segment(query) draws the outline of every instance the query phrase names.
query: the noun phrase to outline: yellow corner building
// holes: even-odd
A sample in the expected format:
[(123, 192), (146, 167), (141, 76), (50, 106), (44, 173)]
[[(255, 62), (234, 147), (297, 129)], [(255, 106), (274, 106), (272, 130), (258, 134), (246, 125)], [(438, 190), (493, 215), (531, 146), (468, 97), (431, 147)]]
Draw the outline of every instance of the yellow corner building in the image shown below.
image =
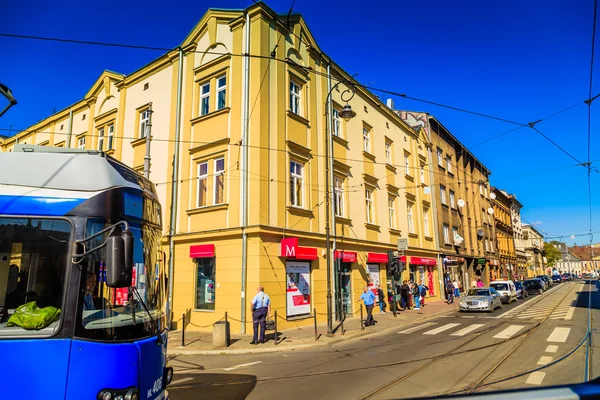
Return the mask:
[[(316, 311), (319, 322), (326, 320), (329, 274), (331, 278), (331, 304), (334, 317), (357, 313), (363, 286), (388, 288), (388, 252), (396, 250), (398, 238), (409, 238), (409, 248), (401, 256), (407, 267), (401, 279), (421, 280), (430, 287), (430, 298), (444, 298), (440, 275), (441, 261), (436, 237), (431, 173), (422, 173), (431, 160), (431, 142), (422, 131), (413, 129), (376, 96), (356, 84), (352, 77), (320, 50), (300, 14), (291, 14), (289, 31), (281, 17), (261, 2), (243, 10), (209, 9), (179, 46), (127, 76), (105, 70), (82, 100), (2, 142), (2, 149), (10, 152), (16, 143), (101, 150), (142, 172), (149, 145), (149, 179), (155, 183), (163, 207), (164, 253), (173, 265), (171, 300), (175, 327), (181, 328), (180, 318), (186, 315), (186, 329), (208, 329), (227, 312), (233, 333), (251, 330), (250, 300), (262, 284), (280, 318), (278, 324), (282, 329), (311, 324), (307, 317)], [(331, 263), (327, 263), (327, 225), (331, 241)], [(354, 116), (346, 121), (343, 107), (350, 106)]]

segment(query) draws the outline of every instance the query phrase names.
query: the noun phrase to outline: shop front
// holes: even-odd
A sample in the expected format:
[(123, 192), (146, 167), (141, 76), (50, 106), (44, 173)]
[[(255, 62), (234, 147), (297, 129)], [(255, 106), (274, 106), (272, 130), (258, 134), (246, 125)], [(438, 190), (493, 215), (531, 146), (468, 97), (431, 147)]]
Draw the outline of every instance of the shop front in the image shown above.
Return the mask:
[(498, 260), (494, 258), (487, 257), (486, 259), (489, 270), (489, 280), (488, 284), (493, 281), (502, 279), (500, 266)]
[(340, 250), (335, 250), (334, 257), (336, 261), (336, 272), (337, 270), (335, 287), (337, 288), (336, 292), (336, 320), (341, 320), (345, 314), (353, 314), (353, 304), (354, 304), (352, 295), (353, 291), (352, 278), (352, 269), (353, 264), (357, 263), (358, 258), (356, 252)]
[(312, 295), (311, 292), (311, 262), (318, 259), (317, 248), (309, 247), (299, 247), (297, 238), (283, 238), (280, 244), (280, 257), (285, 259), (286, 283), (286, 311), (285, 316), (286, 320), (300, 319), (305, 318), (311, 314)]

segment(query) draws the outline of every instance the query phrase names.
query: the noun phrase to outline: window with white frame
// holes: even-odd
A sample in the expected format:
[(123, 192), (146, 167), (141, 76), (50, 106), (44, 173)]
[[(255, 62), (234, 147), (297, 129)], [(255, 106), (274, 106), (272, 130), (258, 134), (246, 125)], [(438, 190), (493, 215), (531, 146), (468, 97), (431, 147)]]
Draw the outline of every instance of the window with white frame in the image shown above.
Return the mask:
[(446, 187), (442, 185), (440, 185), (440, 193), (441, 203), (445, 205), (446, 203), (447, 205), (446, 192)]
[(386, 141), (385, 146), (385, 151), (386, 163), (391, 165), (393, 163), (392, 156), (392, 142), (388, 141)]
[(395, 206), (395, 197), (393, 196), (388, 196), (388, 206), (389, 222), (389, 226), (391, 229), (395, 229), (396, 227)]
[(452, 167), (452, 161), (451, 156), (448, 155), (446, 158), (446, 162), (447, 170), (450, 174), (451, 173), (453, 172)]
[(428, 211), (430, 211), (426, 208), (423, 208), (423, 232), (425, 236), (429, 236), (429, 218)]
[(363, 127), (363, 150), (366, 152), (370, 152), (370, 130), (365, 127)]
[(449, 244), (451, 243), (450, 240), (449, 225), (445, 224), (443, 224), (443, 232), (444, 242), (445, 244)]
[(225, 168), (224, 158), (222, 157), (214, 160), (214, 200), (213, 204), (220, 204), (224, 203), (224, 178)]
[(290, 197), (291, 205), (297, 207), (303, 207), (303, 164), (294, 161), (290, 161)]
[(489, 242), (487, 238), (485, 240), (485, 251), (488, 252), (489, 252)]
[(104, 127), (103, 127), (98, 130), (98, 151), (103, 151), (104, 143), (104, 137), (105, 131)]
[(479, 186), (479, 190), (481, 195), (483, 195), (483, 184), (480, 183)]
[(202, 207), (207, 206), (207, 193), (208, 185), (207, 187), (208, 179), (208, 162), (203, 162), (198, 164), (197, 183), (197, 207)]
[(85, 149), (85, 144), (86, 142), (85, 137), (82, 137), (78, 139), (78, 144), (77, 144), (79, 149)]
[(374, 224), (373, 207), (373, 193), (372, 189), (366, 189), (365, 192), (366, 217), (367, 224), (368, 223)]
[(301, 86), (295, 82), (290, 78), (290, 111), (295, 114), (300, 115), (301, 113)]
[(202, 116), (208, 114), (210, 111), (210, 83), (208, 82), (203, 84), (200, 87), (200, 115)]
[(487, 185), (484, 185), (484, 195), (487, 199), (488, 195), (488, 192)]
[(407, 219), (408, 229), (409, 233), (415, 233), (415, 230), (413, 218), (413, 204), (411, 203), (407, 203)]
[(438, 147), (437, 150), (438, 165), (443, 167), (443, 151), (442, 149)]
[(150, 121), (150, 116), (151, 112), (147, 109), (140, 112), (140, 126), (139, 137), (141, 138), (145, 138), (147, 134), (147, 127)]
[(333, 122), (332, 131), (333, 135), (338, 136), (336, 137), (341, 137), (341, 121), (339, 113), (339, 109), (333, 108)]
[(453, 226), (452, 229), (453, 239), (459, 236), (458, 229), (457, 227)]
[(410, 166), (410, 155), (407, 153), (405, 153), (404, 156), (404, 160), (405, 174), (409, 176), (411, 175)]
[(224, 75), (219, 77), (216, 80), (216, 100), (217, 98), (216, 110), (220, 110), (226, 107), (226, 84), (227, 82), (226, 75)]
[(107, 142), (107, 150), (113, 150), (114, 148), (115, 143), (114, 142), (114, 124), (110, 124), (107, 128), (108, 133)]
[(449, 190), (449, 195), (450, 207), (455, 208), (455, 192), (453, 190)]
[(338, 177), (334, 177), (334, 198), (335, 196), (334, 207), (335, 215), (340, 217), (344, 217), (344, 187), (343, 189), (344, 180)]
[(421, 183), (425, 184), (425, 174), (424, 165), (421, 165), (420, 170), (420, 177)]

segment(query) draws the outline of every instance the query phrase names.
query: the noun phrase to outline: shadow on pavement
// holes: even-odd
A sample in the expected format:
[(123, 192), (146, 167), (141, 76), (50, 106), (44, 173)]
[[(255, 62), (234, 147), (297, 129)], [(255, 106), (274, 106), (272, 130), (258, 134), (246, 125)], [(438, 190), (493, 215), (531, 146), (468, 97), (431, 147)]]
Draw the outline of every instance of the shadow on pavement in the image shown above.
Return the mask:
[(176, 374), (173, 380), (172, 386), (167, 387), (172, 400), (181, 400), (205, 398), (208, 399), (233, 399), (231, 400), (245, 399), (254, 389), (256, 385), (256, 376), (245, 374), (223, 374), (208, 373), (204, 374)]

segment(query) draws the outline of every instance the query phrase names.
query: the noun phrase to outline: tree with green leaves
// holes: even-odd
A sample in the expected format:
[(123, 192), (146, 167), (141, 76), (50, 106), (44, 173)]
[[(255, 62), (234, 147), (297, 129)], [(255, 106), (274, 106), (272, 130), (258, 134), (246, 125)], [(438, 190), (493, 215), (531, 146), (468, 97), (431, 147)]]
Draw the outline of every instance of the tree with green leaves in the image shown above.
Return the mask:
[(561, 253), (559, 249), (553, 244), (552, 243), (544, 242), (544, 248), (545, 256), (547, 260), (547, 265), (550, 267), (554, 267), (557, 261), (561, 259)]

